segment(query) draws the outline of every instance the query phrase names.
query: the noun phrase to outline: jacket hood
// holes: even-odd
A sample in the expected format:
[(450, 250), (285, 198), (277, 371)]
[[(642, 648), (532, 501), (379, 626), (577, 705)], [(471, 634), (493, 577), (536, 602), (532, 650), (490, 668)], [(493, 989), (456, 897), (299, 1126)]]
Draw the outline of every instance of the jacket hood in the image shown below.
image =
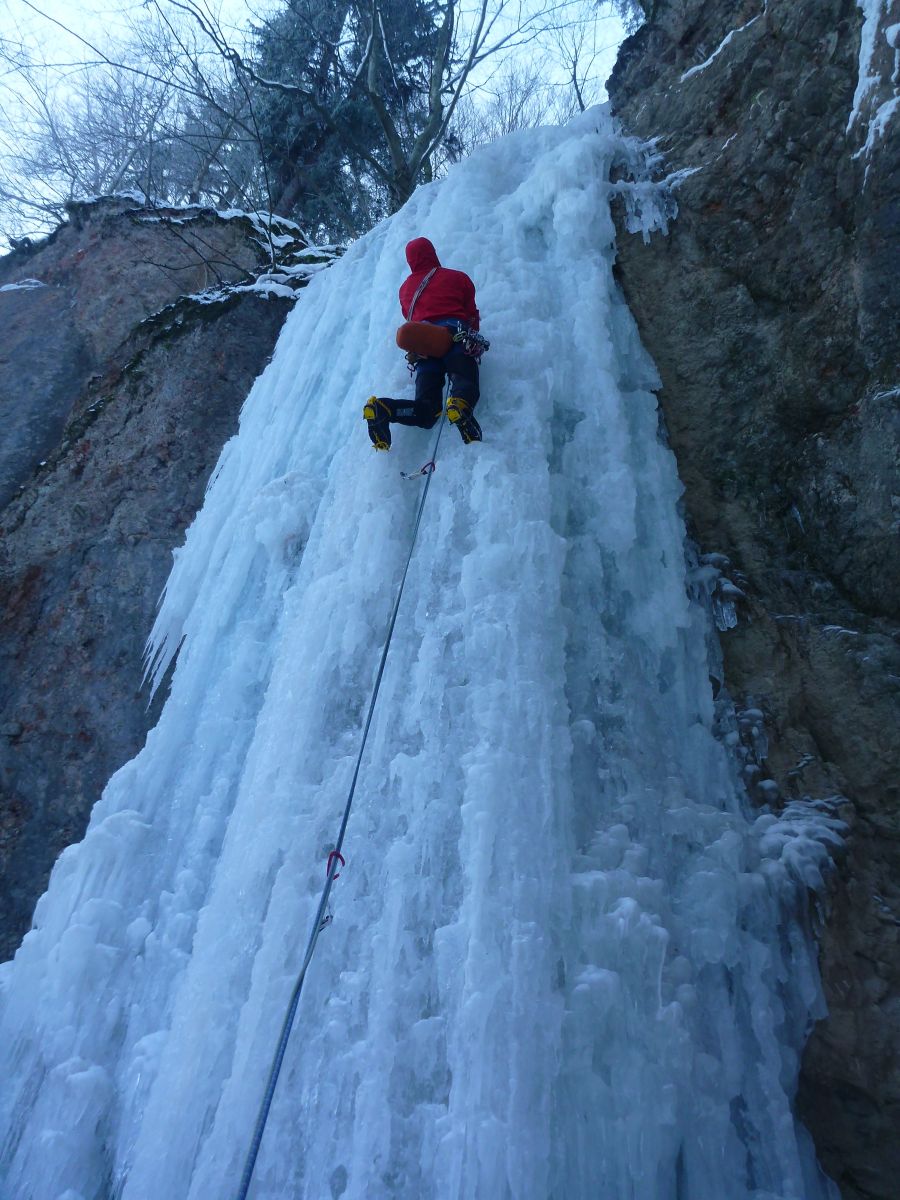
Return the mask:
[(406, 247), (406, 256), (411, 272), (415, 273), (430, 270), (440, 265), (434, 246), (428, 238), (420, 237), (409, 242)]

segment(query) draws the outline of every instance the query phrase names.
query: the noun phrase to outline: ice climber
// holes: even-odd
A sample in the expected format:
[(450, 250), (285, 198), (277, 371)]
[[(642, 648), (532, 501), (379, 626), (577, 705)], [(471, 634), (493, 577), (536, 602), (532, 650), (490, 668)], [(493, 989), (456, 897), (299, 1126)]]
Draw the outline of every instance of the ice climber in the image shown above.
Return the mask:
[[(473, 282), (466, 273), (441, 266), (432, 242), (422, 236), (407, 243), (406, 256), (411, 273), (399, 289), (400, 306), (406, 323), (398, 332), (398, 344), (408, 351), (407, 357), (415, 371), (415, 400), (371, 396), (362, 409), (372, 443), (378, 451), (391, 449), (390, 422), (431, 429), (442, 415), (445, 375), (450, 375), (450, 393), (447, 403), (447, 419), (457, 427), (465, 444), (481, 440), (482, 432), (473, 412), (479, 398), (479, 370), (478, 361), (487, 344), (478, 334), (480, 323)], [(445, 336), (427, 327), (443, 327), (448, 331)]]

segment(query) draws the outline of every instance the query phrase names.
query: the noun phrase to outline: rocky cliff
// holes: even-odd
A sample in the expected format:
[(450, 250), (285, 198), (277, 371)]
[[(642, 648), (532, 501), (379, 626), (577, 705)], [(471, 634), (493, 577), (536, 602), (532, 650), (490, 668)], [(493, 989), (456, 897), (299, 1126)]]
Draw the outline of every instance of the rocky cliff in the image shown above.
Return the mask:
[(900, 64), (900, 3), (845, 0), (655, 0), (650, 19), (623, 47), (609, 87), (613, 108), (629, 132), (655, 140), (662, 173), (673, 174), (679, 213), (667, 237), (620, 237), (619, 277), (662, 378), (661, 402), (682, 475), (689, 524), (701, 550), (725, 555), (745, 594), (737, 627), (722, 636), (727, 684), (739, 708), (762, 711), (769, 755), (747, 772), (759, 800), (807, 796), (837, 803), (851, 828), (822, 934), (821, 961), (830, 1015), (815, 1029), (806, 1053), (799, 1103), (825, 1166), (849, 1200), (894, 1198), (900, 1173), (900, 856), (898, 693), (900, 689), (898, 509), (898, 401), (900, 397)]
[(0, 463), (0, 770), (0, 957), (9, 957), (26, 929), (56, 856), (82, 834), (92, 805), (113, 771), (137, 752), (158, 713), (140, 689), (143, 645), (176, 547), (203, 498), (206, 483), (253, 380), (265, 364), (290, 304), (284, 283), (251, 291), (269, 260), (269, 234), (250, 218), (205, 212), (149, 210), (127, 199), (72, 206), (69, 222), (48, 239), (0, 259), (0, 312), (4, 333), (0, 388), (4, 426)]

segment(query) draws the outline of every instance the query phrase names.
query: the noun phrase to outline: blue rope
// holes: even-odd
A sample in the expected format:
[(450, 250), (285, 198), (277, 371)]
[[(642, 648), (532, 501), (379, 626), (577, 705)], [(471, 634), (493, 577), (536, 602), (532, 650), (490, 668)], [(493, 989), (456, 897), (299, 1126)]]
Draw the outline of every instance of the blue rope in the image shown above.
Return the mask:
[(359, 751), (335, 847), (329, 857), (326, 881), (313, 922), (304, 958), (291, 997), (280, 1035), (235, 1200), (246, 1200), (254, 1169), (300, 998), (302, 988), (320, 933), (327, 923), (324, 919), (331, 888), (340, 860), (340, 856), (368, 736), (407, 577), (415, 546), (444, 424), (445, 403), (431, 458), (432, 470), (427, 472), (414, 524), (409, 551), (394, 605), (364, 727)]

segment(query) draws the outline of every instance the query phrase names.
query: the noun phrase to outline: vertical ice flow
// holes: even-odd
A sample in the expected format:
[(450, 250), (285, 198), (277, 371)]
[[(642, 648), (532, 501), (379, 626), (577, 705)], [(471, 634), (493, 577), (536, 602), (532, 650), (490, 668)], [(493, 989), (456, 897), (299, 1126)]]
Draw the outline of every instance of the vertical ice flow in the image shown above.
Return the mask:
[(804, 908), (835, 833), (795, 805), (783, 819), (746, 811), (716, 725), (708, 678), (708, 614), (688, 596), (676, 464), (658, 433), (654, 371), (611, 275), (615, 234), (608, 207), (610, 164), (629, 150), (600, 109), (569, 126), (517, 134), (475, 154), (352, 247), (337, 265), (313, 281), (287, 323), (271, 365), (255, 384), (174, 568), (153, 637), (164, 662), (182, 644), (168, 702), (143, 751), (111, 780), (82, 843), (63, 853), (20, 952), (2, 975), (3, 1195), (18, 1200), (200, 1200), (233, 1195), (276, 1037), (321, 887), (420, 487), (399, 477), (428, 458), (433, 434), (399, 428), (391, 455), (372, 453), (359, 412), (367, 393), (408, 394), (409, 380), (392, 340), (407, 239), (427, 234), (447, 263), (472, 274), (492, 349), (482, 370), (484, 444), (467, 448), (447, 429), (369, 743), (331, 925), (320, 939), (250, 1193), (261, 1199), (521, 1200), (820, 1200), (834, 1195), (790, 1109), (801, 1044), (820, 995)]

